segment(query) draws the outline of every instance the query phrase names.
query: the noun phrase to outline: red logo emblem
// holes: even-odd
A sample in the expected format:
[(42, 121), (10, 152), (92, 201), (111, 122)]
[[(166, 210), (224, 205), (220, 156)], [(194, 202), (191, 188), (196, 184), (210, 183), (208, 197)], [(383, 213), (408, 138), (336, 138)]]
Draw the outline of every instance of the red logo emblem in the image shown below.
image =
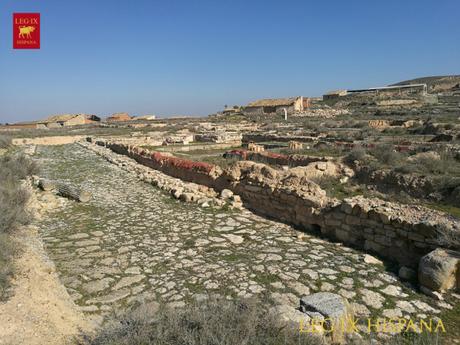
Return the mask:
[(13, 13), (13, 49), (40, 49), (40, 13)]

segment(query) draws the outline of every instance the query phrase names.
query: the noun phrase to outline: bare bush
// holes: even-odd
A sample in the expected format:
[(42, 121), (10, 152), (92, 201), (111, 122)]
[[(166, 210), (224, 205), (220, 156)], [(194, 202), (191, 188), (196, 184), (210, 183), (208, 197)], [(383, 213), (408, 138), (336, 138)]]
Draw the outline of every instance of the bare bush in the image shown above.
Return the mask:
[[(243, 301), (231, 301), (220, 299), (215, 299), (200, 303), (194, 303), (175, 309), (149, 304), (143, 306), (122, 316), (115, 316), (95, 336), (84, 335), (85, 344), (96, 345), (145, 345), (149, 344), (162, 345), (322, 345), (330, 342), (307, 333), (300, 333), (297, 325), (288, 326), (279, 323), (275, 315), (267, 312), (266, 305), (255, 299)], [(419, 334), (413, 333), (406, 333), (386, 339), (386, 345), (436, 345), (441, 344), (436, 334), (424, 333)], [(355, 345), (360, 345), (372, 343), (371, 338), (347, 337), (346, 344)]]
[(372, 151), (371, 149), (370, 154), (374, 156), (378, 161), (380, 163), (387, 166), (394, 166), (399, 163), (404, 159), (404, 155), (394, 150), (394, 149), (393, 145), (389, 144), (384, 144), (376, 146)]
[(6, 300), (9, 295), (9, 290), (10, 286), (9, 281), (10, 278), (14, 272), (14, 267), (13, 263), (11, 259), (16, 256), (19, 251), (19, 247), (14, 238), (9, 234), (0, 233), (0, 301)]
[(460, 163), (454, 156), (451, 152), (446, 152), (444, 151), (439, 153), (439, 159), (433, 159), (432, 157), (425, 155), (421, 155), (410, 160), (405, 161), (400, 163), (394, 170), (404, 173), (413, 173), (424, 174), (429, 175), (460, 176)]
[(144, 308), (139, 311), (133, 312), (111, 323), (92, 339), (88, 340), (91, 345), (139, 345), (144, 344), (167, 345), (241, 345), (245, 344), (258, 345), (275, 345), (287, 344), (310, 345), (323, 344), (320, 340), (309, 335), (300, 333), (297, 327), (288, 327), (279, 324), (274, 315), (267, 313), (262, 304), (255, 301), (236, 301), (214, 300), (201, 303), (194, 303), (179, 309), (170, 309), (165, 307), (155, 308)]
[(24, 179), (28, 176), (36, 174), (39, 172), (39, 168), (36, 162), (33, 161), (25, 155), (20, 154), (18, 155), (7, 155), (1, 158), (0, 163), (0, 183), (5, 179), (12, 180), (16, 181)]
[(7, 149), (11, 147), (11, 138), (9, 136), (1, 135), (0, 136), (0, 149)]
[(8, 156), (0, 158), (0, 300), (6, 297), (9, 286), (9, 280), (14, 270), (12, 259), (15, 255), (18, 247), (14, 238), (13, 232), (21, 225), (28, 224), (31, 220), (31, 214), (27, 211), (26, 206), (30, 196), (26, 188), (21, 184), (21, 180), (38, 171), (37, 165), (25, 156), (20, 155)]
[(18, 226), (28, 224), (31, 219), (30, 213), (26, 209), (26, 205), (30, 195), (26, 189), (17, 184), (10, 182), (6, 184), (0, 184), (0, 233), (11, 232)]
[(355, 148), (354, 148), (345, 156), (343, 160), (346, 164), (350, 165), (354, 165), (355, 161), (362, 162), (364, 161), (367, 154), (365, 149), (361, 147), (357, 147)]

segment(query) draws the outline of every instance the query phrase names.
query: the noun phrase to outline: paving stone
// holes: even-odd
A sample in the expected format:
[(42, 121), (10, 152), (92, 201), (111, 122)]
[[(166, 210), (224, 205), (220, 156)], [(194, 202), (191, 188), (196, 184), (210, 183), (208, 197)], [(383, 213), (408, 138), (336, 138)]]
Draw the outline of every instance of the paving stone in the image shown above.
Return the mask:
[(335, 318), (337, 319), (343, 317), (347, 314), (346, 306), (343, 298), (339, 295), (327, 292), (321, 292), (306, 296), (302, 297), (300, 300), (300, 310), (303, 312), (311, 311), (320, 313), (322, 315), (327, 318)]
[(366, 289), (360, 289), (359, 291), (362, 295), (362, 299), (365, 304), (371, 307), (376, 309), (380, 309), (383, 305), (383, 303), (385, 299), (382, 295), (376, 292)]
[(81, 285), (81, 289), (86, 292), (91, 294), (103, 291), (103, 290), (107, 289), (114, 280), (113, 278), (104, 278), (98, 280), (90, 281)]
[(135, 283), (139, 282), (145, 278), (145, 276), (143, 275), (137, 275), (133, 276), (130, 276), (121, 278), (115, 285), (112, 289), (117, 290), (131, 285)]

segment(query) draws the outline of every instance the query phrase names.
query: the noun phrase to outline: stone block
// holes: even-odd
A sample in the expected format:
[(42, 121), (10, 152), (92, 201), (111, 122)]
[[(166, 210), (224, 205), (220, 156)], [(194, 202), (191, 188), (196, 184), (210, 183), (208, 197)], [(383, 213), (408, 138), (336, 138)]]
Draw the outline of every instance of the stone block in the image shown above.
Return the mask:
[(417, 275), (416, 271), (406, 266), (401, 266), (403, 267), (400, 267), (398, 274), (401, 279), (404, 280), (409, 281), (413, 281), (417, 276)]
[(350, 240), (350, 233), (348, 231), (340, 230), (342, 229), (337, 229), (336, 228), (335, 233), (336, 238), (342, 241), (347, 242)]
[(319, 292), (311, 295), (305, 296), (300, 299), (300, 310), (305, 313), (310, 312), (317, 312), (326, 318), (333, 319), (339, 319), (347, 317), (347, 309), (346, 304), (342, 296), (333, 293), (327, 292)]
[(378, 213), (374, 210), (370, 210), (368, 213), (368, 218), (371, 220), (373, 220), (379, 223), (381, 222), (380, 217)]
[(383, 246), (389, 246), (391, 242), (390, 239), (385, 236), (381, 235), (376, 235), (374, 239), (375, 242)]
[(455, 287), (460, 288), (460, 252), (458, 252), (439, 248), (422, 257), (419, 263), (418, 277), (420, 285), (424, 286), (430, 290), (442, 292), (451, 289)]
[(353, 209), (353, 206), (347, 203), (343, 203), (341, 206), (341, 210), (347, 214), (351, 214)]
[(411, 240), (416, 241), (423, 242), (425, 241), (425, 237), (422, 235), (413, 231), (408, 233), (408, 238)]
[(360, 225), (361, 223), (361, 222), (360, 218), (349, 215), (347, 215), (345, 219), (346, 224), (353, 225)]
[(337, 226), (337, 227), (341, 225), (341, 221), (339, 220), (337, 220), (329, 217), (325, 219), (325, 224), (331, 226)]
[(390, 224), (391, 222), (391, 215), (384, 213), (380, 213), (379, 215), (380, 219), (383, 224)]
[(332, 216), (336, 219), (341, 220), (345, 219), (346, 215), (346, 214), (342, 212), (336, 212), (338, 211), (334, 212), (333, 211)]
[(364, 228), (364, 233), (369, 234), (374, 234), (374, 229), (372, 228), (366, 227), (368, 228)]
[(346, 231), (352, 231), (352, 227), (344, 223), (342, 223), (340, 227), (342, 229)]

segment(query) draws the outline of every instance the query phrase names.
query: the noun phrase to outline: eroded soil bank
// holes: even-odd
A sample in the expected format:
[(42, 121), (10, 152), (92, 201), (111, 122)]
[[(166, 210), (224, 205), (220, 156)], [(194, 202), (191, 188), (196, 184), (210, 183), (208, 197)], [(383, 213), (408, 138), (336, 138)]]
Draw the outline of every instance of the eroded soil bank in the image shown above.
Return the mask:
[(76, 307), (65, 288), (60, 282), (53, 263), (49, 261), (39, 237), (36, 226), (30, 226), (18, 232), (18, 240), (21, 244), (21, 252), (16, 263), (17, 273), (13, 283), (13, 295), (6, 303), (0, 303), (0, 344), (31, 345), (54, 345), (73, 344), (76, 336), (83, 332), (90, 332), (94, 325), (91, 321), (91, 317), (86, 316)]

